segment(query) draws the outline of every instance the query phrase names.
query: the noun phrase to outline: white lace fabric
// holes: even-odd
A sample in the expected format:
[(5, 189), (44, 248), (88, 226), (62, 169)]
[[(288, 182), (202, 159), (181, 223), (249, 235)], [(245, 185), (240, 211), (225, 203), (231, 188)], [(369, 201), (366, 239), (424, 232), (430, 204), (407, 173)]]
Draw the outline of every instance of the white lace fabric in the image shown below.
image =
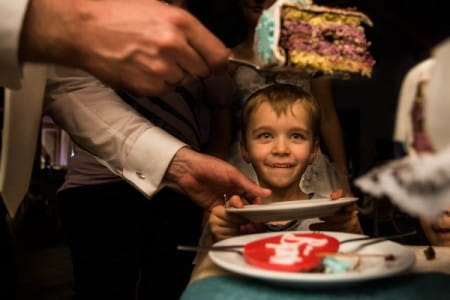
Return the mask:
[(450, 147), (443, 151), (433, 154), (410, 155), (402, 159), (392, 161), (380, 167), (373, 169), (366, 174), (356, 179), (355, 184), (364, 191), (376, 197), (386, 196), (404, 211), (412, 215), (434, 218), (440, 215), (444, 209), (450, 205)]

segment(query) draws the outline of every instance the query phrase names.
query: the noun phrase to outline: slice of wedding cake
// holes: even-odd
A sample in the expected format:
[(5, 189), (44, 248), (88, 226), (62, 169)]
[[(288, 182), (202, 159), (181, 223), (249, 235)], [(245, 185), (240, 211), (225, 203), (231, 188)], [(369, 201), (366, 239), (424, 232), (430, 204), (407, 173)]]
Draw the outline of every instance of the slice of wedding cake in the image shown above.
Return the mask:
[(368, 49), (370, 43), (367, 41), (363, 24), (372, 26), (371, 20), (364, 14), (352, 9), (344, 9), (313, 5), (311, 1), (278, 0), (268, 9), (263, 12), (256, 27), (254, 47), (258, 60), (258, 64), (262, 66), (286, 66), (302, 69), (305, 73), (313, 76), (318, 75), (328, 75), (334, 77), (348, 78), (353, 75), (371, 76), (372, 68), (375, 62)]

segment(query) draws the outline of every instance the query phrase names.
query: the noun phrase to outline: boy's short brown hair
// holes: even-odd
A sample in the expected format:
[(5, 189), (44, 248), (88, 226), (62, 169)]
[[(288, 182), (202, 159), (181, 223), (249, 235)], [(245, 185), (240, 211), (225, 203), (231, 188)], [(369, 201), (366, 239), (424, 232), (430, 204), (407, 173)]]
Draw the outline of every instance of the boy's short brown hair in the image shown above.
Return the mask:
[(247, 98), (242, 108), (241, 117), (241, 135), (245, 142), (245, 134), (250, 116), (262, 103), (268, 103), (278, 116), (287, 113), (294, 103), (299, 102), (303, 104), (305, 109), (309, 114), (311, 133), (312, 131), (313, 141), (317, 141), (319, 137), (320, 127), (320, 112), (318, 104), (312, 97), (312, 96), (303, 89), (301, 87), (289, 84), (280, 84), (278, 83), (269, 85), (255, 92), (248, 97)]

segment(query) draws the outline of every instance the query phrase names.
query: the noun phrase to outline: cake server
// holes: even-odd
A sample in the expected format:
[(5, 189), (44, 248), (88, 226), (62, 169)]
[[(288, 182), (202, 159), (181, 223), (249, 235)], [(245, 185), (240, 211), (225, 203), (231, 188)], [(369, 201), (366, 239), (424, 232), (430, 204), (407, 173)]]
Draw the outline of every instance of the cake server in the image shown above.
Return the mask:
[(259, 73), (272, 82), (276, 82), (276, 75), (282, 73), (287, 74), (291, 74), (307, 79), (311, 79), (321, 77), (337, 78), (342, 79), (347, 79), (351, 78), (350, 74), (342, 73), (337, 73), (333, 75), (328, 74), (324, 74), (318, 71), (312, 72), (311, 70), (289, 66), (281, 66), (277, 65), (267, 66), (261, 66), (248, 60), (234, 57), (229, 57), (228, 60), (229, 63), (245, 66)]
[[(354, 238), (340, 241), (340, 245), (345, 243), (349, 243), (359, 241), (363, 241), (367, 240), (367, 242), (359, 245), (356, 249), (352, 249), (352, 252), (356, 252), (367, 246), (371, 245), (388, 240), (393, 240), (417, 234), (417, 230), (414, 230), (409, 232), (391, 235), (378, 237), (368, 237)], [(213, 251), (217, 251), (234, 252), (242, 255), (242, 250), (239, 250), (239, 248), (243, 248), (246, 245), (236, 245), (214, 246), (189, 246), (179, 245), (176, 250), (185, 251), (198, 252)]]

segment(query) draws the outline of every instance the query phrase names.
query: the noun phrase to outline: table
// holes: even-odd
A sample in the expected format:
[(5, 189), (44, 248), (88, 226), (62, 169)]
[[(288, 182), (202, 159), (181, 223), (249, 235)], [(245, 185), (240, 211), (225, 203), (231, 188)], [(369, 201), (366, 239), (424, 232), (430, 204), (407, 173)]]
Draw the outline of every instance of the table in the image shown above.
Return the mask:
[(410, 300), (417, 299), (450, 299), (450, 247), (434, 247), (437, 257), (433, 260), (427, 260), (423, 253), (427, 246), (406, 246), (416, 253), (416, 263), (414, 267), (408, 274), (392, 277), (387, 280), (382, 279), (370, 281), (345, 288), (308, 289), (284, 286), (241, 276), (227, 271), (215, 265), (208, 257), (195, 269), (189, 285), (182, 296), (181, 300), (218, 299), (300, 299), (304, 300), (341, 299), (393, 299), (397, 300), (406, 299)]

